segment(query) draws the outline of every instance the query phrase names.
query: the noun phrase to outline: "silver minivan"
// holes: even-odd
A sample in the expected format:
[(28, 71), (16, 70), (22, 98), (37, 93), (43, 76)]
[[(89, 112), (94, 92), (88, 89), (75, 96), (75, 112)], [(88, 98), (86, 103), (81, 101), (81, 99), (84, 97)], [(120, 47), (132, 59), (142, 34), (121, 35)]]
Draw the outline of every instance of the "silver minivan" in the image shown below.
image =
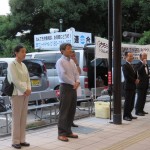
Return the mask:
[[(74, 52), (75, 51), (78, 62), (81, 69), (80, 80), (82, 92), (82, 94), (86, 96), (90, 96), (91, 94), (91, 89), (94, 88), (95, 88), (95, 84), (96, 84), (97, 87), (102, 85), (98, 85), (97, 83), (95, 83), (95, 77), (99, 80), (103, 80), (104, 84), (101, 86), (106, 86), (108, 85), (107, 78), (108, 67), (108, 63), (107, 59), (100, 59), (97, 61), (96, 62), (96, 72), (94, 67), (95, 65), (94, 61), (95, 59), (95, 45), (91, 45), (93, 44), (89, 45), (85, 45), (85, 47), (83, 48), (75, 49), (73, 48)], [(50, 51), (40, 52), (26, 53), (26, 59), (40, 59), (44, 60), (46, 67), (50, 84), (50, 89), (52, 89), (54, 90), (59, 88), (59, 84), (58, 77), (55, 66), (57, 61), (61, 56), (62, 55), (59, 50), (48, 50)]]
[[(25, 60), (23, 61), (27, 68), (28, 69), (31, 82), (31, 84), (32, 92), (39, 91), (47, 90), (49, 87), (49, 81), (47, 75), (47, 71), (44, 63), (43, 62), (43, 61), (35, 59), (31, 59), (29, 60)], [(0, 90), (2, 85), (2, 84), (5, 77), (7, 73), (7, 71), (8, 63), (9, 63), (13, 60), (15, 59), (13, 58), (0, 58)]]
[[(57, 51), (53, 51), (39, 52), (27, 53), (26, 55), (26, 59), (40, 59), (44, 61), (47, 71), (49, 82), (50, 84), (49, 88), (55, 90), (59, 88), (59, 82), (58, 77), (55, 66), (57, 61), (61, 56), (62, 55), (58, 49)], [(79, 50), (75, 50), (76, 56), (78, 60), (80, 68), (81, 68), (80, 80), (82, 92), (85, 96), (90, 96), (91, 93), (88, 86), (88, 80), (87, 73), (88, 69), (87, 67), (83, 49), (77, 49)]]

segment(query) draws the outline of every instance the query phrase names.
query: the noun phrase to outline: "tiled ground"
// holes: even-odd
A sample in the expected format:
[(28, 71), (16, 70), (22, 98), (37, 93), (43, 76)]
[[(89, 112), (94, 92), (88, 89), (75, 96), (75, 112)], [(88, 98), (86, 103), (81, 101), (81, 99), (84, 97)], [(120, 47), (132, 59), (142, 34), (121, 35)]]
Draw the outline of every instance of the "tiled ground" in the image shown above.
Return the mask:
[[(116, 125), (109, 123), (109, 119), (103, 119), (92, 117), (81, 119), (74, 122), (79, 125), (79, 128), (76, 128), (72, 130), (77, 133), (79, 135), (79, 139), (69, 139), (69, 142), (64, 142), (57, 140), (57, 126), (52, 126), (32, 131), (28, 131), (27, 134), (27, 140), (32, 145), (28, 148), (21, 148), (24, 150), (150, 150), (150, 102), (147, 102), (146, 105), (145, 111), (149, 111), (149, 114), (143, 117), (138, 117), (138, 119), (136, 120), (130, 121), (132, 122), (123, 121), (121, 125)], [(12, 150), (11, 146), (11, 137), (6, 137), (4, 138), (0, 138), (0, 150)]]

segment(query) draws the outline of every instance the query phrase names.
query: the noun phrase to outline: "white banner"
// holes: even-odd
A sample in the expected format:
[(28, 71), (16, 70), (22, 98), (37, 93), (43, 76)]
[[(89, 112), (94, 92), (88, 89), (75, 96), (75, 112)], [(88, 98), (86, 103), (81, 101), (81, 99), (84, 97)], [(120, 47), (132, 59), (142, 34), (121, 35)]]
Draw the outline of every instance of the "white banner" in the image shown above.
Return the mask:
[(95, 48), (95, 58), (108, 58), (108, 40), (98, 37), (95, 37), (95, 43), (96, 47)]
[(91, 33), (79, 32), (73, 32), (73, 40), (72, 45), (75, 47), (84, 47), (84, 45), (88, 43), (92, 43), (91, 37)]
[[(139, 54), (144, 52), (148, 54), (148, 59), (150, 59), (150, 45), (142, 45), (126, 44), (122, 44), (121, 49), (122, 59), (124, 56), (124, 54), (126, 51), (131, 52), (133, 53), (134, 59), (139, 59)], [(95, 58), (108, 58), (108, 40), (103, 38), (97, 37), (95, 37), (96, 48), (95, 49)]]
[(46, 50), (50, 50), (59, 49), (60, 44), (64, 43), (68, 43), (72, 44), (73, 47), (85, 47), (83, 46), (87, 43), (91, 43), (91, 33), (79, 32), (55, 32), (57, 33), (42, 34), (38, 35), (34, 35), (34, 47), (35, 49)]
[(52, 48), (58, 48), (60, 44), (65, 43), (63, 42), (72, 43), (72, 34), (69, 32), (58, 32), (56, 33), (48, 34), (44, 34), (34, 35), (34, 47), (35, 49), (48, 50), (48, 49), (50, 50)]

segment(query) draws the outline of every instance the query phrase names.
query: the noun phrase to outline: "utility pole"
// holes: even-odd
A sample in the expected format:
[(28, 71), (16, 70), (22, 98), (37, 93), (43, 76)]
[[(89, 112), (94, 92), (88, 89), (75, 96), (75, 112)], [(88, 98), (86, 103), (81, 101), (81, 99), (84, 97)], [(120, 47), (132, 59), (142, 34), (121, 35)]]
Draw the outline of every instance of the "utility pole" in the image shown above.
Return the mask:
[(114, 63), (113, 80), (114, 78), (113, 94), (114, 106), (113, 123), (116, 124), (122, 124), (121, 106), (121, 39), (122, 35), (121, 30), (122, 21), (121, 0), (113, 0), (113, 25), (114, 23), (113, 30), (114, 39), (113, 42), (113, 50), (114, 54), (113, 55)]
[(108, 93), (110, 97), (110, 121), (111, 119), (111, 103), (112, 99), (111, 101), (112, 91), (112, 49), (113, 33), (113, 0), (108, 0), (108, 45), (109, 49), (108, 62), (109, 63), (108, 68)]

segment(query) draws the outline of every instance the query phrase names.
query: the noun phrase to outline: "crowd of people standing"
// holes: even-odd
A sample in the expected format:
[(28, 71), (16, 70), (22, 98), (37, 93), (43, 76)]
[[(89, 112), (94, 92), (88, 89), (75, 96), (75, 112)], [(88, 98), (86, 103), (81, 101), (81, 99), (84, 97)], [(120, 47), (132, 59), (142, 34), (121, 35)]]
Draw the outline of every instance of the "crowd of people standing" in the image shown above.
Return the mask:
[[(60, 45), (60, 51), (62, 55), (58, 60), (56, 64), (56, 69), (58, 74), (60, 85), (60, 101), (58, 125), (58, 140), (67, 142), (70, 140), (67, 138), (78, 138), (78, 135), (74, 134), (71, 129), (72, 126), (78, 126), (73, 123), (76, 109), (77, 90), (80, 84), (79, 76), (81, 72), (78, 62), (75, 56), (75, 52), (72, 49), (72, 45), (68, 43), (64, 43)], [(26, 142), (25, 130), (26, 124), (28, 103), (28, 99), (31, 92), (31, 85), (28, 71), (26, 67), (22, 62), (25, 58), (26, 54), (26, 48), (21, 45), (15, 46), (14, 52), (16, 59), (10, 63), (8, 67), (8, 81), (14, 83), (14, 88), (13, 93), (11, 97), (12, 113), (12, 146), (17, 149), (21, 149), (22, 146), (30, 146), (30, 144)], [(124, 75), (124, 94), (125, 98), (123, 115), (123, 119), (127, 121), (132, 121), (132, 119), (137, 119), (137, 117), (132, 115), (132, 111), (135, 106), (135, 115), (139, 116), (143, 116), (149, 113), (144, 111), (144, 107), (145, 105), (147, 92), (149, 84), (149, 71), (147, 61), (147, 53), (141, 53), (139, 57), (140, 57), (140, 61), (134, 66), (132, 64), (133, 59), (133, 54), (130, 52), (125, 52), (126, 63), (122, 66), (122, 70)], [(135, 105), (135, 97), (136, 91), (137, 89), (137, 100)]]
[[(122, 68), (124, 76), (125, 81), (124, 82), (124, 93), (125, 99), (124, 106), (123, 119), (127, 121), (132, 121), (132, 119), (137, 119), (137, 117), (132, 115), (132, 111), (135, 105), (135, 115), (139, 116), (143, 116), (149, 113), (144, 111), (144, 107), (145, 105), (147, 92), (149, 84), (149, 70), (147, 62), (147, 54), (145, 53), (141, 53), (139, 57), (140, 57), (140, 61), (134, 66), (132, 64), (133, 58), (134, 60), (133, 53), (129, 52), (125, 52), (125, 56), (126, 62), (123, 66)], [(136, 105), (135, 103), (135, 99), (136, 89), (137, 91), (137, 96)]]

